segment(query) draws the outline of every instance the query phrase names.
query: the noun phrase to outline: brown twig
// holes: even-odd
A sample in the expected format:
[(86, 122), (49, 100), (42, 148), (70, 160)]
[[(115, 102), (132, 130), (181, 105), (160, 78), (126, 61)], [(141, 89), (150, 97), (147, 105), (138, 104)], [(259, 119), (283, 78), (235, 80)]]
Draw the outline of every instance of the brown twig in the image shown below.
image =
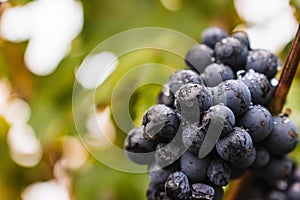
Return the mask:
[(285, 63), (278, 85), (275, 91), (274, 97), (270, 103), (268, 107), (270, 111), (273, 115), (279, 114), (281, 112), (284, 105), (288, 93), (298, 66), (300, 58), (300, 25), (299, 23), (299, 27), (291, 48), (290, 52)]
[[(268, 106), (268, 108), (273, 115), (281, 113), (288, 93), (291, 85), (299, 63), (300, 55), (300, 24), (294, 40), (290, 51), (284, 66), (282, 70), (282, 73), (280, 77), (279, 82), (274, 94), (274, 98), (273, 98)], [(241, 193), (243, 189), (250, 181), (252, 176), (250, 172), (248, 172), (240, 178), (232, 182), (229, 189), (224, 198), (224, 200), (237, 200)]]

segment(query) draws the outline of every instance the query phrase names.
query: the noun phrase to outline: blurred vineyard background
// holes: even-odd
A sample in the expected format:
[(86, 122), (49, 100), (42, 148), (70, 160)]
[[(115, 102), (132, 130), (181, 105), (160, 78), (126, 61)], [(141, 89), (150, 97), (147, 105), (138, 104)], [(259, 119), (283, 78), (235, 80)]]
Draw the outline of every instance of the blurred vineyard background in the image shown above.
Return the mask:
[[(102, 41), (120, 32), (139, 27), (160, 27), (172, 29), (185, 34), (198, 41), (200, 32), (208, 26), (217, 25), (230, 32), (236, 29), (245, 29), (249, 31), (250, 39), (256, 48), (265, 48), (279, 55), (284, 62), (299, 21), (300, 0), (235, 0), (213, 0), (209, 1), (199, 0), (127, 0), (120, 1), (110, 0), (39, 0), (35, 1), (21, 0), (12, 0), (7, 2), (1, 0), (0, 42), (0, 200), (15, 200), (19, 199), (30, 200), (50, 199), (63, 200), (71, 199), (82, 200), (90, 199), (105, 200), (134, 200), (145, 199), (145, 193), (148, 182), (147, 174), (134, 174), (117, 171), (106, 166), (90, 155), (81, 143), (73, 121), (72, 108), (72, 94), (76, 71), (88, 53)], [(117, 70), (104, 84), (97, 94), (97, 106), (100, 122), (105, 124), (107, 137), (121, 147), (126, 134), (119, 129), (110, 116), (110, 99), (115, 81), (134, 65), (151, 62), (169, 65), (176, 69), (185, 68), (183, 60), (158, 52), (142, 51), (121, 59), (117, 67), (124, 70)], [(131, 99), (129, 109), (133, 120), (139, 125), (142, 115), (146, 109), (155, 103), (155, 98), (161, 88), (157, 85), (146, 85), (136, 91)], [(291, 118), (300, 126), (300, 71), (298, 70), (285, 106), (292, 108)], [(290, 155), (300, 163), (300, 148)], [(245, 9), (249, 2), (253, 6)], [(254, 33), (261, 38), (253, 38)], [(46, 12), (36, 12), (43, 9)], [(56, 11), (57, 7), (63, 10)]]

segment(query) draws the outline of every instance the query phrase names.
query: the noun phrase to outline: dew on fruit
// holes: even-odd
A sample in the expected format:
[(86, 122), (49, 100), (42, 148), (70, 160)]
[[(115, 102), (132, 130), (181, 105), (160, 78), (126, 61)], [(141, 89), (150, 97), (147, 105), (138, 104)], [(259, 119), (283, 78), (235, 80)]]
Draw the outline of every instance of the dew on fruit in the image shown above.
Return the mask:
[(238, 70), (236, 74), (237, 74), (237, 77), (241, 77), (245, 75), (246, 73), (246, 71), (244, 70)]
[(277, 86), (279, 82), (278, 79), (274, 78), (273, 79), (272, 78), (270, 82), (273, 87), (276, 87)]
[[(144, 121), (144, 125), (150, 126), (154, 123), (160, 125), (155, 120), (163, 120), (163, 129), (150, 133), (157, 137), (153, 142), (161, 152), (156, 154), (154, 162), (159, 165), (161, 159), (174, 160), (167, 166), (177, 170), (171, 171), (168, 179), (159, 190), (168, 199), (192, 200), (201, 199), (222, 199), (223, 191), (222, 186), (226, 186), (231, 179), (240, 177), (243, 173), (234, 174), (238, 170), (244, 172), (250, 169), (253, 174), (252, 187), (260, 193), (257, 199), (268, 199), (273, 196), (280, 199), (285, 200), (289, 189), (295, 180), (291, 178), (293, 171), (296, 166), (287, 155), (298, 145), (298, 130), (286, 113), (278, 116), (272, 116), (269, 110), (265, 107), (273, 96), (279, 81), (274, 77), (278, 69), (278, 57), (267, 50), (247, 48), (244, 41), (248, 41), (247, 35), (243, 34), (240, 39), (228, 36), (224, 30), (214, 27), (205, 32), (203, 41), (190, 49), (185, 59), (190, 70), (182, 70), (174, 73), (164, 87), (165, 95), (172, 95), (174, 104), (171, 109), (169, 104), (161, 105), (164, 110), (170, 109), (171, 114), (178, 117), (170, 120), (166, 117), (158, 119), (160, 115), (167, 116), (158, 109), (159, 116), (152, 116), (152, 122)], [(178, 130), (180, 142), (174, 143), (171, 139), (176, 140), (172, 130)], [(198, 59), (205, 54), (208, 65), (204, 65)], [(188, 62), (189, 59), (198, 64), (197, 69)], [(148, 192), (152, 190), (153, 184), (151, 179)], [(159, 148), (166, 145), (175, 147), (163, 149)], [(217, 78), (221, 79), (216, 81), (211, 79)], [(158, 199), (162, 199), (161, 195)]]
[(289, 123), (290, 119), (288, 118), (286, 118), (282, 120), (283, 124), (285, 124)]

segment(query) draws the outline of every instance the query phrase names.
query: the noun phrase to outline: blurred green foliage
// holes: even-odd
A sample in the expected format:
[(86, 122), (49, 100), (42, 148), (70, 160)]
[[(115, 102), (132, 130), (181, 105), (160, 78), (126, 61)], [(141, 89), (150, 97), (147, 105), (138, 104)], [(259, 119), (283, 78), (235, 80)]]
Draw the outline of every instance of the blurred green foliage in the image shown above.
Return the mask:
[[(134, 28), (148, 26), (170, 28), (186, 34), (198, 41), (200, 33), (204, 28), (213, 25), (218, 25), (229, 31), (242, 21), (238, 18), (232, 0), (213, 0), (209, 1), (199, 0), (181, 0), (182, 6), (178, 11), (169, 11), (162, 6), (159, 0), (125, 0), (121, 1), (111, 0), (82, 0), (85, 15), (84, 27), (79, 37), (73, 42), (71, 51), (53, 74), (45, 77), (38, 77), (28, 72), (24, 65), (23, 58), (26, 42), (18, 44), (13, 44), (6, 41), (0, 41), (0, 76), (8, 79), (12, 85), (13, 90), (18, 96), (27, 100), (31, 106), (32, 114), (30, 121), (42, 143), (44, 154), (42, 161), (38, 166), (29, 169), (16, 165), (10, 158), (6, 142), (6, 135), (9, 125), (0, 117), (0, 199), (13, 200), (20, 199), (20, 193), (28, 184), (38, 181), (45, 181), (53, 178), (53, 162), (58, 159), (61, 153), (61, 138), (67, 135), (78, 137), (74, 125), (72, 113), (72, 91), (75, 78), (75, 72), (84, 58), (98, 43), (119, 32)], [(75, 199), (82, 200), (91, 199), (111, 200), (130, 200), (145, 199), (145, 193), (148, 182), (147, 174), (132, 174), (119, 172), (100, 163), (91, 155), (84, 166), (72, 172), (73, 185), (72, 190)], [(111, 93), (115, 83), (130, 67), (150, 61), (175, 66), (179, 69), (185, 67), (183, 60), (158, 52), (141, 51), (132, 55), (128, 55), (120, 60), (122, 66), (116, 75), (110, 78), (101, 89), (101, 93), (96, 93), (97, 105), (101, 108), (110, 104)], [(141, 116), (148, 107), (155, 103), (156, 96), (162, 87), (153, 84), (144, 86), (135, 91), (130, 102), (130, 113), (136, 124), (140, 124)], [(299, 87), (293, 87), (287, 101), (288, 106), (293, 108), (292, 118), (300, 124), (298, 116), (300, 116), (299, 97), (300, 92)], [(122, 144), (125, 135), (118, 128), (118, 143)], [(14, 5), (22, 5), (31, 1), (25, 0), (10, 1)], [(300, 162), (298, 155), (299, 150), (291, 155)], [(286, 57), (287, 51), (283, 52), (282, 57)], [(292, 1), (299, 6), (297, 0)], [(294, 83), (300, 85), (298, 80)], [(146, 74), (150, 76), (154, 74)]]

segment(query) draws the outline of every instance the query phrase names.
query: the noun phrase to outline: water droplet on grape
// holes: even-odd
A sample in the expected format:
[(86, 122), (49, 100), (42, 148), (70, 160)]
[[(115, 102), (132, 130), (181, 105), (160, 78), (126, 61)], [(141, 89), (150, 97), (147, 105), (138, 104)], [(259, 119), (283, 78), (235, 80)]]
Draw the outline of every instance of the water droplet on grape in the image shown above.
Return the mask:
[(278, 79), (274, 78), (273, 79), (272, 78), (270, 82), (273, 87), (276, 87), (278, 84)]
[(287, 124), (290, 120), (289, 118), (284, 118), (282, 122), (283, 124)]
[(246, 71), (244, 70), (240, 70), (236, 72), (238, 78), (242, 78), (246, 73)]

